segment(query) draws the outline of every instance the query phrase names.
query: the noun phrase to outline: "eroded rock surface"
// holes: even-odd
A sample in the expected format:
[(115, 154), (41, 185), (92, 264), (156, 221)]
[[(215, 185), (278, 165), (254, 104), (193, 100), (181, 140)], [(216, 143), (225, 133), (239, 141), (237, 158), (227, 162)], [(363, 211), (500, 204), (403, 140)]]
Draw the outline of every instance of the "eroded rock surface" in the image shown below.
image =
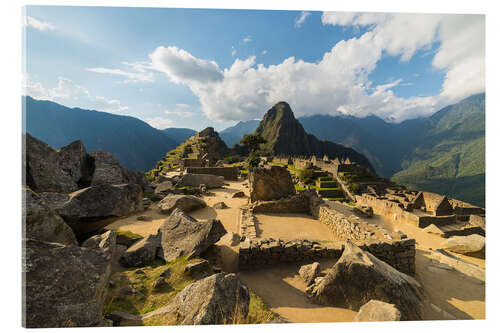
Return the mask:
[(226, 232), (224, 227), (219, 220), (212, 219), (207, 221), (198, 221), (179, 209), (175, 209), (172, 213), (159, 228), (158, 233), (161, 249), (158, 254), (167, 261), (171, 261), (185, 255), (191, 255), (198, 256), (210, 246), (217, 242)]
[(394, 304), (391, 304), (384, 302), (376, 300), (372, 300), (362, 306), (353, 321), (359, 322), (366, 321), (401, 321), (401, 314)]
[(269, 169), (261, 168), (254, 168), (249, 171), (249, 180), (250, 198), (252, 202), (259, 201), (268, 201), (275, 200), (296, 194), (293, 182), (287, 168), (278, 166), (273, 166)]
[(443, 244), (443, 249), (457, 253), (464, 254), (473, 254), (481, 252), (484, 252), (485, 248), (485, 237), (477, 234), (473, 234), (466, 236), (454, 236), (447, 239)]
[(299, 274), (304, 281), (305, 281), (308, 286), (312, 284), (319, 275), (320, 273), (320, 266), (318, 262), (314, 262), (314, 263), (306, 265), (301, 266), (299, 270)]
[(170, 214), (173, 210), (177, 208), (185, 212), (190, 212), (190, 211), (206, 207), (205, 201), (201, 199), (194, 196), (188, 195), (168, 195), (159, 202), (158, 206), (162, 214)]
[(326, 276), (317, 283), (313, 284), (308, 291), (310, 298), (316, 303), (335, 306), (345, 306), (350, 309), (359, 310), (362, 305), (373, 299), (393, 304), (401, 311), (401, 320), (422, 320), (421, 309), (422, 294), (421, 288), (417, 281), (411, 277), (399, 271), (348, 241), (345, 246), (342, 256), (338, 261), (329, 271)]
[(132, 245), (123, 253), (122, 257), (122, 261), (125, 266), (132, 267), (141, 267), (153, 261), (156, 257), (159, 246), (159, 240), (157, 235), (150, 235), (136, 242)]

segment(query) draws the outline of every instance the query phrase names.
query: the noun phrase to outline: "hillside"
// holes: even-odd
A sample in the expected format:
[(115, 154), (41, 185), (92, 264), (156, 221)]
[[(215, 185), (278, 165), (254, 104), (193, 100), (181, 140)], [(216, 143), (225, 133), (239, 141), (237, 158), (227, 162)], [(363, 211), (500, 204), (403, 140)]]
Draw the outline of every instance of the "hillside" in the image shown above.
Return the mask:
[(320, 157), (327, 155), (330, 159), (339, 158), (345, 158), (349, 157), (350, 160), (366, 166), (371, 169), (373, 168), (367, 158), (353, 149), (327, 141), (323, 141), (319, 140), (314, 136), (306, 132), (300, 123), (295, 117), (289, 105), (285, 102), (280, 102), (275, 105), (266, 113), (255, 132), (267, 140), (267, 143), (262, 147), (267, 151), (276, 155), (309, 156), (314, 155)]
[(178, 144), (179, 144), (186, 140), (190, 137), (196, 134), (196, 131), (188, 128), (167, 128), (162, 130), (163, 133), (173, 140)]
[(395, 174), (392, 178), (395, 182), (419, 189), (437, 192), (484, 207), (485, 203), (485, 94), (479, 94), (470, 97), (454, 105), (448, 106), (423, 121), (421, 125), (422, 131), (414, 148), (410, 150), (401, 163), (403, 170)]
[(28, 96), (23, 98), (23, 105), (25, 112), (26, 132), (45, 142), (56, 150), (76, 140), (81, 140), (89, 152), (99, 149), (108, 151), (118, 158), (122, 165), (132, 170), (139, 171), (145, 171), (153, 168), (156, 162), (169, 150), (176, 146), (176, 142), (163, 133), (137, 118), (78, 108), (69, 108), (51, 101), (37, 100)]
[(244, 135), (247, 134), (253, 133), (258, 126), (260, 122), (259, 120), (249, 120), (247, 121), (240, 121), (235, 125), (227, 128), (223, 130), (219, 133), (220, 136), (224, 141), (228, 147), (232, 147), (239, 142)]

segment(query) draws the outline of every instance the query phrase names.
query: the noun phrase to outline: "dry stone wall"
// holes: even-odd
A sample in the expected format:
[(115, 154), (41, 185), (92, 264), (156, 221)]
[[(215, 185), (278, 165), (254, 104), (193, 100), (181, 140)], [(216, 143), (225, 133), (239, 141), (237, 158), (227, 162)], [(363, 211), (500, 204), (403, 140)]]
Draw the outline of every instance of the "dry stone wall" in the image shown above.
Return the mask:
[(223, 176), (225, 180), (230, 180), (234, 181), (238, 180), (238, 168), (236, 167), (187, 167), (186, 170), (187, 173), (200, 174), (208, 174), (220, 176)]

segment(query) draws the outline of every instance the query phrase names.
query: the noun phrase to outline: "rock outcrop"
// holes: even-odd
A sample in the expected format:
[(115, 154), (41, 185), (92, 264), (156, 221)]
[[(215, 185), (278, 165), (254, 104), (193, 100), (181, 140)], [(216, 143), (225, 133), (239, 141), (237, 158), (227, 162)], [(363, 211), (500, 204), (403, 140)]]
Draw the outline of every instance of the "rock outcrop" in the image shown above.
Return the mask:
[(449, 238), (445, 241), (443, 245), (443, 249), (453, 252), (463, 254), (474, 254), (484, 252), (485, 248), (485, 237), (477, 234), (473, 234), (466, 236), (454, 236)]
[(86, 240), (82, 243), (82, 247), (85, 247), (91, 249), (102, 250), (105, 254), (109, 256), (110, 259), (115, 256), (116, 251), (117, 239), (117, 232), (110, 230), (105, 233), (93, 236)]
[(226, 232), (224, 227), (219, 220), (212, 219), (207, 221), (198, 221), (179, 209), (175, 209), (172, 213), (159, 228), (158, 233), (161, 248), (159, 251), (159, 256), (167, 261), (171, 261), (185, 255), (189, 255), (198, 256), (210, 246), (217, 242)]
[(24, 188), (23, 193), (24, 197), (23, 204), (23, 215), (25, 218), (25, 237), (49, 242), (60, 243), (66, 245), (77, 245), (78, 243), (76, 238), (72, 230), (58, 214), (54, 212), (40, 196), (28, 188)]
[(261, 168), (254, 168), (249, 171), (249, 182), (250, 198), (251, 202), (260, 201), (268, 201), (275, 200), (292, 195), (296, 193), (290, 174), (285, 167), (273, 166), (269, 169)]
[(198, 187), (201, 185), (205, 185), (208, 188), (216, 188), (224, 186), (224, 176), (218, 176), (207, 174), (184, 174), (180, 179), (176, 185), (179, 187), (187, 186)]
[(94, 171), (94, 160), (87, 152), (81, 140), (77, 140), (62, 148), (60, 150), (57, 154), (58, 159), (58, 163), (62, 170), (67, 173), (78, 186), (80, 188), (86, 187), (90, 185)]
[(142, 321), (145, 322), (160, 316), (167, 316), (171, 314), (177, 314), (180, 319), (179, 324), (184, 325), (232, 324), (239, 317), (244, 318), (248, 315), (250, 295), (247, 287), (241, 283), (235, 274), (231, 274), (217, 273), (186, 286), (173, 300), (169, 302), (166, 306), (142, 316)]
[(299, 270), (299, 274), (304, 281), (305, 281), (307, 286), (311, 285), (319, 275), (320, 273), (320, 266), (318, 262), (314, 262), (314, 263), (306, 265), (301, 266)]
[(162, 214), (170, 214), (173, 210), (177, 208), (185, 212), (190, 212), (190, 211), (206, 207), (207, 206), (204, 200), (198, 198), (194, 196), (188, 195), (169, 195), (164, 198), (157, 204)]
[(74, 246), (65, 246), (61, 244), (51, 243), (31, 239), (27, 239), (24, 244), (25, 248), (25, 258), (23, 270), (25, 303), (24, 320), (24, 325), (31, 328), (97, 326), (101, 321), (111, 268), (109, 257), (103, 251)]
[(156, 258), (159, 245), (159, 240), (157, 235), (149, 235), (130, 246), (122, 255), (121, 259), (123, 264), (128, 267), (141, 267), (151, 262)]
[[(115, 217), (120, 217), (136, 211), (142, 210), (142, 191), (140, 186), (136, 184), (129, 184), (117, 185), (104, 184), (96, 186), (88, 187), (65, 196), (66, 200), (59, 199), (48, 204), (64, 219), (77, 235), (94, 231), (105, 226), (104, 219)], [(113, 222), (110, 219), (109, 223)]]
[(372, 300), (377, 300), (393, 304), (401, 311), (401, 320), (422, 320), (421, 309), (422, 294), (421, 288), (417, 281), (411, 277), (399, 271), (348, 241), (345, 246), (342, 256), (330, 270), (325, 277), (318, 282), (313, 284), (308, 290), (309, 296), (315, 303), (337, 306), (345, 306), (350, 309), (357, 310), (364, 304)]
[(394, 304), (391, 304), (376, 300), (372, 300), (362, 306), (354, 319), (355, 322), (372, 321), (378, 322), (381, 321), (401, 321), (401, 314)]
[(94, 162), (95, 167), (91, 183), (92, 186), (104, 184), (118, 185), (123, 184), (137, 184), (144, 188), (146, 184), (146, 181), (143, 175), (127, 169), (127, 168), (121, 166), (118, 160), (109, 152), (102, 150), (95, 150), (90, 155)]

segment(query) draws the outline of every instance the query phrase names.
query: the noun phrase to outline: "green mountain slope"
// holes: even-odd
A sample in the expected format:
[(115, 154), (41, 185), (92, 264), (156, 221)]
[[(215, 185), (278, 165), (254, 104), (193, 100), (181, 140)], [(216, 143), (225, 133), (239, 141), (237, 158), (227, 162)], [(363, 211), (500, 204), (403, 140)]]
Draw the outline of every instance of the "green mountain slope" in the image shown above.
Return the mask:
[(76, 140), (81, 140), (89, 152), (98, 149), (103, 149), (115, 155), (123, 166), (136, 171), (145, 171), (153, 168), (158, 160), (168, 151), (176, 146), (176, 142), (163, 133), (137, 118), (77, 108), (69, 108), (50, 101), (37, 100), (28, 96), (23, 98), (23, 106), (25, 110), (25, 129), (31, 135), (45, 142), (53, 148), (58, 149)]
[(422, 122), (421, 127), (422, 131), (415, 145), (402, 160), (401, 165), (403, 169), (392, 177), (393, 181), (413, 188), (441, 193), (468, 202), (479, 205), (484, 207), (485, 201), (485, 94), (479, 94), (470, 97), (456, 104), (444, 108)]

